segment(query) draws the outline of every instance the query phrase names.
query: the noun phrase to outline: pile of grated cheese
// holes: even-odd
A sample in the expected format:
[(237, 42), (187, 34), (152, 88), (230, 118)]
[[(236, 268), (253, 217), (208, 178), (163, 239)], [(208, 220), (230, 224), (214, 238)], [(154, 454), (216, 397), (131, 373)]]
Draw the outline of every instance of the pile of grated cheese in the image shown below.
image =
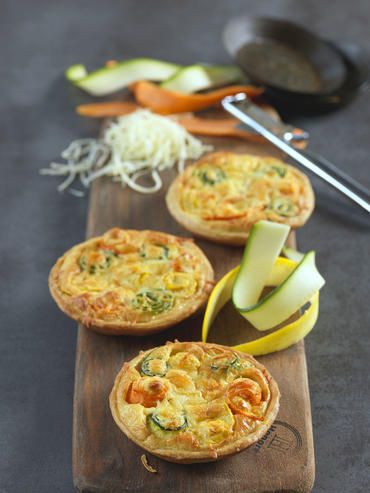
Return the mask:
[[(84, 187), (88, 188), (91, 182), (101, 176), (109, 176), (123, 185), (143, 193), (154, 193), (162, 187), (160, 172), (177, 165), (179, 173), (183, 171), (187, 159), (197, 159), (205, 152), (212, 150), (212, 146), (205, 145), (190, 134), (179, 124), (174, 119), (154, 114), (148, 110), (140, 109), (129, 115), (120, 117), (109, 125), (101, 140), (91, 139), (82, 139), (74, 141), (60, 154), (68, 163), (51, 163), (49, 168), (39, 170), (42, 175), (66, 176), (65, 180), (57, 187), (60, 192), (66, 190), (77, 196), (83, 196), (84, 192), (71, 187), (72, 183), (78, 178)], [(150, 185), (139, 184), (139, 179), (145, 175), (149, 176), (154, 184)]]

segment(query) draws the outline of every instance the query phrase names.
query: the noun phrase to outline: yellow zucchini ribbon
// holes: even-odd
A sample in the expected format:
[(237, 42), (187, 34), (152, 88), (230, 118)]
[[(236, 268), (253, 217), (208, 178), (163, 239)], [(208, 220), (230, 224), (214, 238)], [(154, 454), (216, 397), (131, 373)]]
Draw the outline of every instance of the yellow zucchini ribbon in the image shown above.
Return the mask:
[[(273, 332), (267, 335), (255, 340), (234, 346), (234, 349), (254, 355), (262, 355), (281, 350), (287, 348), (302, 339), (311, 331), (315, 324), (318, 316), (319, 304), (319, 294), (318, 289), (302, 304), (310, 303), (310, 305), (300, 316), (297, 320), (287, 324)], [(232, 297), (234, 284), (240, 269), (240, 265), (228, 273), (217, 283), (210, 296), (203, 321), (202, 332), (202, 341), (206, 342), (210, 327), (221, 309)], [(279, 286), (285, 282), (295, 271), (299, 263), (278, 256), (266, 282), (266, 286)]]

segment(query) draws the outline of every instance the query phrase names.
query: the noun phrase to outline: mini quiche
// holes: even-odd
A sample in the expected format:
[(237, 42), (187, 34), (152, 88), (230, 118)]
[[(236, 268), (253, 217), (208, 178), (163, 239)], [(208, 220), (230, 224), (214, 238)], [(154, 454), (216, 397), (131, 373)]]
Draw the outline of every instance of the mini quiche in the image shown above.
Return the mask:
[(251, 356), (217, 344), (194, 342), (176, 342), (140, 353), (131, 361), (124, 364), (116, 379), (110, 398), (110, 407), (116, 424), (130, 439), (152, 454), (169, 461), (186, 463), (214, 461), (243, 450), (259, 440), (271, 426), (278, 412), (280, 395), (277, 385), (266, 369)]
[(244, 245), (252, 225), (262, 219), (288, 224), (294, 228), (301, 226), (307, 221), (314, 208), (314, 194), (308, 178), (295, 168), (275, 158), (238, 154), (227, 152), (218, 152), (207, 155), (189, 167), (173, 181), (169, 189), (166, 198), (169, 211), (180, 224), (195, 234), (220, 243), (239, 245)]
[(65, 313), (82, 324), (97, 331), (110, 334), (124, 334), (143, 335), (159, 331), (186, 318), (196, 311), (207, 299), (214, 283), (214, 275), (211, 265), (201, 250), (190, 240), (155, 231), (124, 230), (116, 228), (110, 230), (100, 237), (93, 238), (75, 246), (58, 259), (49, 276), (49, 285), (52, 296)]

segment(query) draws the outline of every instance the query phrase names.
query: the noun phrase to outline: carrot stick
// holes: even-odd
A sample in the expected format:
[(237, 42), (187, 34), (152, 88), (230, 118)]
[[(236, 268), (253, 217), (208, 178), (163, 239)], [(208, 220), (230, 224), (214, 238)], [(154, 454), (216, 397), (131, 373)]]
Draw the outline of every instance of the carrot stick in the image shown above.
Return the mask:
[(137, 102), (141, 105), (150, 109), (155, 112), (165, 115), (203, 110), (211, 106), (219, 104), (224, 97), (242, 92), (246, 93), (250, 97), (255, 97), (261, 94), (263, 90), (257, 87), (249, 85), (243, 86), (230, 86), (201, 94), (186, 94), (178, 92), (174, 92), (163, 88), (153, 83), (146, 81), (138, 81), (130, 86)]
[(114, 117), (128, 114), (133, 112), (140, 107), (137, 104), (132, 102), (116, 101), (110, 102), (103, 102), (87, 104), (77, 106), (76, 110), (79, 115), (89, 117), (101, 118), (110, 117)]
[[(176, 116), (176, 121), (184, 127), (189, 132), (196, 135), (226, 137), (233, 137), (260, 142), (264, 141), (263, 137), (251, 132), (236, 128), (240, 121), (233, 117), (217, 118), (204, 118), (186, 114), (180, 114)], [(105, 118), (121, 116), (129, 114), (140, 108), (136, 103), (120, 101), (113, 101), (111, 102), (101, 102), (81, 105), (76, 108), (77, 113), (82, 116), (96, 118)], [(270, 112), (274, 113), (273, 109), (269, 107)]]
[(231, 117), (229, 118), (219, 118), (215, 119), (207, 118), (200, 118), (195, 116), (179, 115), (179, 117), (175, 120), (184, 127), (188, 131), (193, 134), (197, 135), (221, 137), (231, 137), (240, 138), (248, 140), (252, 140), (258, 142), (264, 142), (264, 138), (257, 134), (237, 128), (237, 126), (240, 122), (236, 119)]

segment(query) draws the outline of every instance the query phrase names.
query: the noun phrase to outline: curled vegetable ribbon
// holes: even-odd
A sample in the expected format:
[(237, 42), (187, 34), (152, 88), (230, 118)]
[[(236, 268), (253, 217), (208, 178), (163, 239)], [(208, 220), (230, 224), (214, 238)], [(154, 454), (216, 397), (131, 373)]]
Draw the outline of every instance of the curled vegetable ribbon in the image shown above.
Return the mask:
[[(253, 227), (240, 265), (229, 272), (217, 283), (210, 296), (204, 318), (202, 329), (202, 341), (206, 342), (209, 330), (218, 313), (232, 297), (235, 308), (257, 329), (261, 331), (270, 329), (287, 319), (309, 302), (309, 307), (294, 321), (261, 338), (235, 346), (234, 349), (257, 356), (267, 354), (287, 348), (304, 338), (313, 328), (317, 320), (319, 308), (319, 289), (325, 284), (324, 280), (316, 269), (314, 252), (309, 252), (299, 261), (295, 261), (278, 256), (289, 232), (290, 227), (262, 220)], [(263, 298), (259, 299), (264, 286), (276, 286), (273, 290)]]

